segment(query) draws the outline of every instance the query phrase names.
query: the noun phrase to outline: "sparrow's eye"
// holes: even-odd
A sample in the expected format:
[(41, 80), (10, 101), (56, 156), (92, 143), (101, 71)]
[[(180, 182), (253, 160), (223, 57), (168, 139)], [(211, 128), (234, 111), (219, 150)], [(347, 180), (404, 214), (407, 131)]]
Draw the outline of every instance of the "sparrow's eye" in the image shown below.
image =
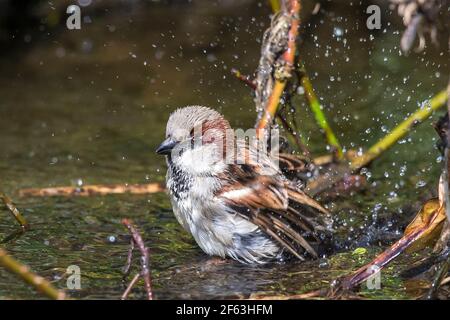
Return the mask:
[(192, 150), (194, 148), (195, 140), (195, 128), (193, 128), (190, 132), (190, 134), (188, 138), (188, 141), (190, 141), (190, 146)]

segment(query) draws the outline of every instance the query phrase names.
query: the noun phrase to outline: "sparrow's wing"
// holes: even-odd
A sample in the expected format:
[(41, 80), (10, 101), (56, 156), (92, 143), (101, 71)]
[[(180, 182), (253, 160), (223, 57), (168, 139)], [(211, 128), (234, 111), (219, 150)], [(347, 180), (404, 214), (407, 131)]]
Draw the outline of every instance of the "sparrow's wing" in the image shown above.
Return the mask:
[(224, 202), (235, 211), (256, 225), (299, 259), (305, 260), (301, 254), (305, 251), (317, 258), (317, 253), (305, 238), (310, 239), (315, 242), (319, 241), (316, 232), (326, 229), (315, 216), (308, 216), (306, 208), (312, 211), (328, 212), (323, 207), (300, 190), (297, 190), (279, 174), (267, 175), (260, 175), (261, 166), (231, 164), (226, 174), (220, 177), (224, 184), (216, 196)]
[(234, 181), (229, 181), (221, 190), (219, 196), (226, 199), (231, 203), (242, 206), (246, 206), (250, 208), (267, 208), (277, 210), (286, 210), (288, 206), (288, 196), (283, 184), (269, 176), (261, 176), (257, 178), (248, 176), (241, 178), (234, 176)]

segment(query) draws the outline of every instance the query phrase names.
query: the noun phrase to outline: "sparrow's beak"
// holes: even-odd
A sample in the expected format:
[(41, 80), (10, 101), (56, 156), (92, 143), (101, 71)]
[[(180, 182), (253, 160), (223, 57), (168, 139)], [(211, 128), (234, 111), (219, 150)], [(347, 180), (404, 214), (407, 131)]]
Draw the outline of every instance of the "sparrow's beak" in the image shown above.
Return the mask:
[(172, 149), (174, 148), (177, 143), (177, 141), (176, 141), (171, 138), (166, 138), (168, 139), (164, 140), (156, 150), (156, 153), (163, 155), (167, 155), (171, 153)]

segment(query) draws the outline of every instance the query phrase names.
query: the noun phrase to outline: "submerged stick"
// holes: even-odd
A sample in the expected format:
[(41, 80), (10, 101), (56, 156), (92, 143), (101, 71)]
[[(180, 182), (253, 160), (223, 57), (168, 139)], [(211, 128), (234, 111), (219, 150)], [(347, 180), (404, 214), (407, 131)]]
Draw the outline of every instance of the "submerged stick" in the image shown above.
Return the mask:
[(126, 193), (133, 194), (151, 194), (165, 191), (165, 186), (161, 183), (151, 183), (147, 184), (136, 184), (132, 185), (126, 184), (104, 185), (87, 185), (79, 187), (64, 186), (64, 187), (37, 188), (23, 189), (18, 192), (21, 197), (29, 196), (34, 197), (61, 196), (90, 196), (97, 195), (120, 194)]
[(350, 166), (351, 170), (357, 170), (368, 164), (377, 157), (392, 146), (403, 137), (415, 126), (419, 124), (431, 116), (433, 112), (444, 106), (447, 100), (447, 94), (445, 90), (443, 90), (426, 102), (425, 105), (411, 115), (380, 140), (361, 156), (357, 157), (351, 161)]
[(6, 251), (0, 248), (0, 266), (4, 267), (8, 271), (18, 276), (27, 283), (33, 286), (37, 291), (42, 293), (50, 299), (61, 300), (65, 299), (65, 293), (57, 289), (48, 281), (42, 277), (30, 271), (28, 267), (20, 263), (8, 255)]
[[(124, 300), (126, 298), (139, 277), (139, 275), (143, 277), (148, 300), (153, 300), (153, 299), (150, 270), (149, 269), (149, 250), (146, 246), (139, 232), (132, 224), (128, 219), (123, 219), (122, 224), (126, 226), (132, 236), (133, 241), (137, 246), (141, 253), (141, 272), (136, 275), (130, 283), (122, 296)], [(130, 250), (128, 254), (127, 261), (127, 265), (131, 260), (131, 256), (132, 250)], [(129, 266), (126, 267), (127, 271), (129, 272)], [(134, 245), (132, 246), (134, 249)]]
[(272, 295), (268, 296), (250, 295), (250, 297), (246, 300), (300, 300), (305, 299), (318, 298), (322, 297), (324, 293), (323, 290), (315, 290), (317, 291), (313, 291), (301, 294), (287, 295)]
[(2, 200), (4, 204), (11, 213), (22, 228), (24, 232), (29, 226), (26, 220), (21, 214), (20, 212), (9, 197), (4, 194), (0, 192), (0, 197)]

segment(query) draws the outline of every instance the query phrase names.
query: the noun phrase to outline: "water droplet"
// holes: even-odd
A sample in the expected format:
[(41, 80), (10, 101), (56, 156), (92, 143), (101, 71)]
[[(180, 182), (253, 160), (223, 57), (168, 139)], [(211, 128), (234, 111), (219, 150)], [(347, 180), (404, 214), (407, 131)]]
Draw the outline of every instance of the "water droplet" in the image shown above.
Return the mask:
[(423, 180), (419, 180), (416, 184), (416, 188), (420, 188), (424, 187), (427, 183)]

